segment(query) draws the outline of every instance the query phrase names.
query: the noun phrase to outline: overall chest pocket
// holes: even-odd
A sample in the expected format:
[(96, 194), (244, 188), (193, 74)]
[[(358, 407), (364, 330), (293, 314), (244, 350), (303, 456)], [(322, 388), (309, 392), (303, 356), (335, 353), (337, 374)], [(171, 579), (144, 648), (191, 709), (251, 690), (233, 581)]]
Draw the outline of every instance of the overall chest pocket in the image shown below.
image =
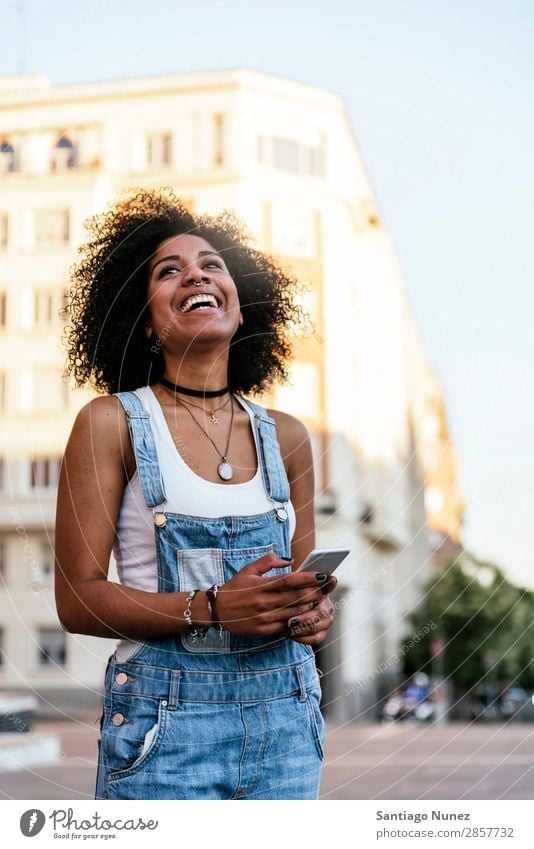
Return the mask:
[[(245, 566), (267, 554), (278, 551), (275, 544), (248, 548), (237, 548), (221, 549), (217, 548), (178, 550), (177, 559), (180, 591), (191, 591), (195, 589), (206, 590), (214, 584), (221, 586), (226, 583)], [(207, 632), (205, 639), (194, 639), (191, 634), (184, 632), (181, 636), (182, 644), (188, 651), (202, 653), (217, 653), (242, 652), (269, 648), (284, 641), (286, 637), (269, 637), (239, 636), (226, 631), (221, 632), (217, 629), (211, 627)], [(290, 571), (290, 567), (280, 569), (276, 569), (266, 573), (265, 577), (279, 577), (285, 572)]]

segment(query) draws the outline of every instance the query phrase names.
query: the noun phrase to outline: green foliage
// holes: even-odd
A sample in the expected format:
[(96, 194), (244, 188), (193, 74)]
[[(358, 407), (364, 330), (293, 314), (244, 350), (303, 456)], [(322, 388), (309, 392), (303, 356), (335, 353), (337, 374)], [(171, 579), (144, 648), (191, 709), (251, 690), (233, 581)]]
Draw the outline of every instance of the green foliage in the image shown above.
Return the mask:
[(506, 681), (527, 688), (534, 688), (534, 593), (512, 585), (497, 566), (480, 562), (470, 555), (463, 554), (433, 577), (426, 587), (423, 600), (409, 620), (414, 633), (434, 622), (436, 627), (404, 656), (404, 671), (407, 675), (421, 669), (429, 673), (436, 670), (431, 658), (431, 644), (439, 635), (445, 643), (445, 650), (441, 660), (443, 673), (460, 689), (465, 690), (478, 686), (484, 679)]

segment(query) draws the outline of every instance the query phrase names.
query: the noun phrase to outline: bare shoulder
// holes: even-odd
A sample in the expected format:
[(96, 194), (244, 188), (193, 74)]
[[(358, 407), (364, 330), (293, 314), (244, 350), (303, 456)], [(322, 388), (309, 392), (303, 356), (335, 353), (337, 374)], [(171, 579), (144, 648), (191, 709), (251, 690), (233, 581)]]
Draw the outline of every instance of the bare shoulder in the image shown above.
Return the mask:
[(291, 415), (278, 410), (268, 409), (267, 412), (276, 422), (279, 443), (284, 457), (289, 457), (296, 452), (304, 450), (309, 450), (310, 442), (310, 436), (307, 428), (302, 421)]
[(81, 408), (76, 417), (69, 442), (70, 450), (86, 450), (90, 446), (91, 452), (97, 455), (115, 456), (122, 461), (120, 465), (125, 465), (128, 470), (135, 468), (135, 464), (128, 433), (128, 427), (125, 412), (119, 400), (113, 396), (100, 396), (91, 400)]
[[(270, 409), (268, 413), (276, 421), (278, 438), (281, 453), (291, 489), (291, 500), (296, 511), (298, 532), (295, 538), (309, 541), (309, 546), (300, 552), (299, 559), (303, 558), (313, 546), (313, 529), (314, 523), (313, 512), (314, 488), (314, 464), (310, 436), (308, 430), (303, 422), (291, 415), (275, 410)], [(294, 542), (293, 549), (297, 550)]]
[(123, 407), (117, 398), (113, 396), (100, 396), (91, 400), (81, 408), (76, 417), (74, 425), (73, 432), (92, 431), (97, 438), (100, 434), (107, 434), (109, 439), (113, 439), (127, 428), (126, 418)]

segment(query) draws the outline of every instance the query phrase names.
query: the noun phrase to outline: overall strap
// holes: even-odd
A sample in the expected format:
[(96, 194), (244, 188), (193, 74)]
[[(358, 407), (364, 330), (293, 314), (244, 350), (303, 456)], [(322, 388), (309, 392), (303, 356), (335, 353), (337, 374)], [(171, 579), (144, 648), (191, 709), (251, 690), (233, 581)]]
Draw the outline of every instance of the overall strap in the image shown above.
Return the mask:
[(140, 485), (147, 507), (154, 508), (166, 501), (166, 496), (161, 475), (152, 429), (150, 423), (150, 414), (146, 411), (137, 395), (131, 391), (114, 393), (125, 409), (131, 441), (135, 456)]
[(274, 503), (284, 505), (290, 501), (290, 489), (277, 437), (275, 421), (269, 416), (264, 408), (250, 401), (239, 396), (241, 401), (253, 412), (256, 431), (258, 436), (259, 460), (264, 484), (267, 495)]

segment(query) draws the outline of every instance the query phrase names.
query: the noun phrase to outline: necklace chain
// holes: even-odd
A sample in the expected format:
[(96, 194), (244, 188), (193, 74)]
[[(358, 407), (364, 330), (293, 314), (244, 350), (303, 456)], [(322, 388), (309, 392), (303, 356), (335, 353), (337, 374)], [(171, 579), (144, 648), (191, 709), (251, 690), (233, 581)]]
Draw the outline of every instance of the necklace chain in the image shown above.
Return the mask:
[(175, 398), (186, 410), (189, 414), (194, 422), (211, 443), (221, 461), (217, 467), (217, 471), (220, 478), (225, 481), (230, 480), (233, 476), (233, 469), (230, 463), (228, 463), (227, 458), (233, 426), (234, 414), (234, 407), (233, 396), (230, 394), (231, 408), (231, 413), (229, 429), (224, 454), (221, 453), (217, 445), (186, 404), (180, 398)]
[(217, 407), (216, 407), (211, 410), (207, 410), (203, 407), (188, 400), (184, 399), (179, 399), (182, 403), (201, 410), (206, 414), (210, 416), (212, 424), (217, 425), (219, 424), (219, 420), (214, 414), (227, 406), (230, 400), (231, 396), (229, 394), (225, 402)]

